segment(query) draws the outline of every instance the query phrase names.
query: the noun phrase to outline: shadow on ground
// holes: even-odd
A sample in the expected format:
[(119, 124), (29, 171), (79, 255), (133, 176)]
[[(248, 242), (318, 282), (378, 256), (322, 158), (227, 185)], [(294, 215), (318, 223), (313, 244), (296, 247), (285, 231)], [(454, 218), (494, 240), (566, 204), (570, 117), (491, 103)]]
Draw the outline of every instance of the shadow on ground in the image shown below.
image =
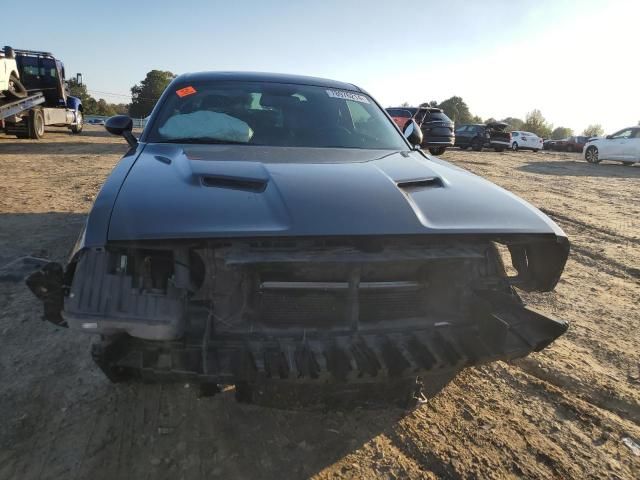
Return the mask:
[(89, 139), (83, 141), (79, 137), (77, 141), (59, 142), (43, 140), (12, 140), (5, 137), (0, 140), (0, 153), (5, 154), (34, 155), (44, 155), (55, 156), (73, 154), (101, 155), (106, 154), (123, 154), (129, 149), (123, 139), (122, 144), (116, 143), (101, 143), (97, 144)]
[(635, 168), (617, 163), (603, 163), (595, 165), (579, 161), (562, 160), (558, 161), (550, 161), (530, 162), (516, 169), (528, 173), (550, 175), (587, 177), (611, 177), (640, 178), (640, 168)]

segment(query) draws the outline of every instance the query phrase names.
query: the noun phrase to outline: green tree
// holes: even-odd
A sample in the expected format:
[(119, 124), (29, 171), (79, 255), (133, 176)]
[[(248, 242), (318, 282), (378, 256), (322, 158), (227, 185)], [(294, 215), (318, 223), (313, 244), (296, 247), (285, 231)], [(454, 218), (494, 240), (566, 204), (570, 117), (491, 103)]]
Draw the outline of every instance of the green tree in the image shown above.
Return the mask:
[(527, 114), (524, 123), (522, 126), (522, 130), (528, 131), (534, 133), (540, 137), (545, 138), (550, 138), (553, 127), (552, 125), (548, 123), (539, 110), (535, 109)]
[(524, 123), (524, 121), (518, 118), (512, 117), (508, 117), (501, 120), (501, 121), (509, 125), (509, 131), (518, 131), (522, 130), (522, 127)]
[(129, 105), (124, 103), (120, 103), (118, 104), (111, 104), (111, 105), (115, 111), (116, 116), (117, 115), (128, 115), (129, 109)]
[(118, 113), (113, 104), (110, 104), (103, 99), (99, 99), (96, 103), (95, 113), (93, 114), (103, 116), (113, 116), (118, 114)]
[(134, 117), (141, 118), (148, 116), (151, 112), (155, 104), (168, 85), (175, 77), (173, 73), (168, 71), (152, 70), (146, 74), (145, 79), (131, 88), (132, 100), (129, 110), (130, 115)]
[(584, 129), (583, 134), (585, 136), (591, 137), (596, 136), (601, 136), (604, 134), (604, 130), (600, 124), (591, 124), (586, 128)]
[(406, 101), (404, 102), (399, 106), (402, 107), (411, 107), (411, 104), (410, 106), (409, 102)]
[(122, 113), (127, 113), (128, 107), (126, 104), (111, 104), (102, 99), (97, 100), (89, 94), (86, 84), (78, 84), (75, 78), (68, 81), (69, 87), (69, 94), (73, 96), (77, 97), (81, 100), (85, 114), (90, 115), (111, 116)]
[(68, 81), (69, 89), (69, 93), (71, 96), (78, 97), (82, 101), (83, 105), (89, 102), (89, 99), (92, 99), (87, 90), (87, 86), (84, 84), (79, 84), (75, 78), (73, 78)]
[(434, 100), (430, 101), (421, 103), (420, 106), (421, 107), (438, 107), (438, 102)]
[(454, 96), (439, 103), (439, 106), (450, 119), (459, 124), (471, 123), (474, 119), (467, 105), (461, 97)]
[(565, 127), (558, 127), (553, 130), (551, 134), (551, 138), (555, 140), (562, 139), (572, 136), (573, 136), (574, 133), (572, 129)]
[(485, 124), (494, 123), (498, 121), (495, 118), (491, 117), (484, 121)]

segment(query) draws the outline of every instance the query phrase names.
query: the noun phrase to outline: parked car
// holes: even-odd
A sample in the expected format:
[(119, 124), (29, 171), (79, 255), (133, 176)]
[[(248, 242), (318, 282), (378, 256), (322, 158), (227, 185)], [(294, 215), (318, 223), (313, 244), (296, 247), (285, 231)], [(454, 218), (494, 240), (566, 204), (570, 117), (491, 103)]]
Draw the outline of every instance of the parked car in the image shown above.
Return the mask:
[[(403, 136), (377, 102), (363, 90), (349, 83), (299, 76), (237, 72), (205, 72), (178, 76), (164, 91), (139, 139), (134, 138), (131, 118), (117, 115), (105, 122), (109, 133), (123, 135), (131, 147), (102, 186), (67, 266), (51, 262), (27, 278), (27, 285), (44, 303), (45, 318), (57, 325), (96, 335), (91, 356), (111, 381), (190, 382), (213, 394), (218, 385), (234, 384), (238, 400), (278, 406), (320, 403), (326, 406), (385, 401), (414, 402), (422, 393), (432, 397), (464, 367), (501, 359), (513, 359), (543, 349), (567, 330), (567, 324), (526, 308), (514, 287), (526, 291), (552, 291), (561, 276), (569, 251), (568, 238), (556, 224), (536, 208), (482, 178), (442, 161), (435, 161), (416, 147), (423, 139), (416, 121), (406, 123)], [(517, 271), (517, 275), (506, 275), (502, 254)]]
[(503, 122), (494, 122), (487, 124), (468, 124), (458, 126), (455, 130), (455, 146), (459, 147), (463, 149), (471, 148), (475, 151), (480, 151), (484, 148), (492, 148), (497, 152), (501, 152), (508, 148), (511, 148), (511, 134), (506, 131), (508, 125)]
[(553, 146), (552, 150), (555, 151), (566, 151), (568, 142), (569, 142), (569, 138), (566, 138), (562, 139), (556, 140)]
[(564, 145), (564, 150), (568, 152), (582, 152), (584, 147), (589, 139), (589, 137), (583, 136), (572, 136), (567, 139)]
[(5, 46), (2, 52), (0, 52), (0, 94), (9, 99), (10, 100), (14, 100), (26, 97), (28, 93), (26, 89), (20, 81), (19, 71), (16, 60), (14, 50), (10, 47)]
[(553, 150), (557, 141), (558, 140), (551, 139), (547, 139), (543, 141), (543, 150)]
[(434, 107), (396, 107), (386, 109), (389, 114), (402, 131), (408, 120), (413, 118), (419, 125), (423, 133), (423, 140), (422, 147), (427, 148), (432, 155), (442, 155), (447, 149), (455, 144), (454, 124), (441, 109)]
[(611, 135), (601, 138), (590, 139), (584, 148), (584, 158), (590, 163), (598, 164), (603, 160), (609, 160), (620, 161), (626, 165), (631, 165), (640, 162), (640, 125), (623, 129)]
[(412, 107), (394, 107), (390, 108), (385, 109), (396, 125), (402, 130), (407, 122), (414, 117), (414, 116), (418, 108)]
[(543, 148), (543, 140), (535, 134), (530, 132), (520, 131), (511, 131), (511, 148), (515, 151), (528, 149), (536, 152)]

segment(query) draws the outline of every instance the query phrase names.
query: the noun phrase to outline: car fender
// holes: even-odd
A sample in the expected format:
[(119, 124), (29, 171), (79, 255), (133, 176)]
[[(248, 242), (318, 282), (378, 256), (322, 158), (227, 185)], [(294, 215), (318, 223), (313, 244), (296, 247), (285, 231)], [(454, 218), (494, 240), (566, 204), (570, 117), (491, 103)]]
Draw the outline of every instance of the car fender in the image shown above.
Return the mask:
[(81, 102), (80, 98), (71, 96), (68, 96), (67, 99), (66, 104), (69, 109), (82, 112), (83, 110), (82, 102)]

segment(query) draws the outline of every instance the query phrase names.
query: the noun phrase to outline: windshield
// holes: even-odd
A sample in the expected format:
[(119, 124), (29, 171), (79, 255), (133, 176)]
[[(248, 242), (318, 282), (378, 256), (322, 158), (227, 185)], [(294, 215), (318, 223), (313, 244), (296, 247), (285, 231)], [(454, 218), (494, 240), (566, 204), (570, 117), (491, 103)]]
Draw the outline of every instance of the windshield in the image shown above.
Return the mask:
[(18, 55), (16, 59), (19, 67), (21, 83), (28, 89), (35, 89), (56, 88), (58, 84), (57, 71), (55, 60), (48, 58)]
[(387, 113), (388, 112), (390, 116), (395, 117), (407, 118), (411, 118), (413, 115), (409, 110), (403, 109), (387, 109)]
[(451, 120), (442, 112), (435, 111), (431, 111), (429, 116), (427, 120), (425, 121), (434, 122), (451, 122)]
[(382, 111), (371, 98), (362, 93), (308, 85), (252, 82), (207, 82), (174, 87), (174, 91), (161, 105), (148, 136), (148, 142), (169, 143), (231, 143), (266, 146), (353, 148), (403, 150), (408, 147), (402, 137)]

